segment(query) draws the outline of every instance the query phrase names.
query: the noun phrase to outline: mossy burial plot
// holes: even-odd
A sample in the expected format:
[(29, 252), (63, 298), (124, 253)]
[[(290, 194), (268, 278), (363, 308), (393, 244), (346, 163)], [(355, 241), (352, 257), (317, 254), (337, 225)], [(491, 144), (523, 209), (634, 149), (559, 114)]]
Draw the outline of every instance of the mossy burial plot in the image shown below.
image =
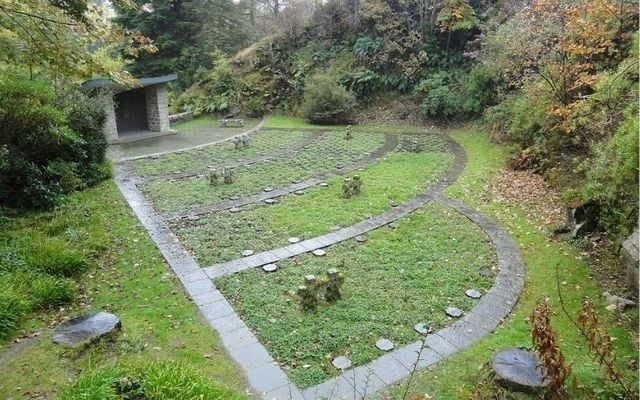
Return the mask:
[(300, 196), (292, 194), (284, 197), (275, 205), (268, 206), (261, 203), (243, 207), (240, 213), (231, 213), (226, 210), (203, 216), (198, 221), (180, 220), (173, 223), (173, 229), (194, 254), (203, 266), (238, 258), (243, 249), (251, 249), (257, 252), (288, 245), (288, 237), (307, 239), (328, 233), (337, 226), (346, 227), (363, 220), (369, 216), (381, 214), (397, 204), (410, 200), (440, 178), (450, 167), (453, 157), (445, 151), (439, 138), (435, 136), (427, 136), (420, 143), (431, 144), (428, 151), (420, 153), (391, 153), (379, 162), (357, 173), (363, 181), (362, 193), (349, 199), (342, 197), (342, 176), (331, 179), (327, 188), (317, 187), (307, 190)]
[(249, 147), (241, 149), (236, 149), (233, 141), (227, 141), (212, 145), (195, 149), (170, 153), (153, 158), (145, 158), (134, 161), (133, 164), (138, 174), (145, 177), (159, 175), (165, 175), (180, 172), (205, 169), (209, 165), (223, 166), (227, 163), (236, 162), (236, 160), (271, 153), (279, 149), (288, 147), (311, 136), (313, 132), (268, 130), (249, 135)]
[(210, 185), (208, 179), (202, 176), (177, 180), (162, 180), (146, 182), (142, 188), (145, 194), (152, 202), (158, 211), (169, 212), (196, 206), (211, 205), (235, 196), (242, 197), (261, 192), (266, 187), (277, 188), (321, 174), (326, 174), (341, 166), (345, 166), (362, 159), (385, 144), (385, 134), (363, 134), (355, 136), (353, 140), (345, 140), (343, 132), (329, 132), (320, 139), (289, 155), (250, 165), (240, 166), (234, 170), (235, 181), (231, 184)]
[[(439, 329), (453, 321), (445, 315), (445, 309), (451, 305), (469, 313), (478, 301), (465, 296), (465, 290), (473, 288), (484, 293), (492, 284), (492, 279), (481, 275), (480, 271), (492, 267), (495, 262), (495, 252), (486, 235), (470, 221), (444, 205), (432, 203), (399, 220), (397, 228), (384, 227), (370, 232), (365, 243), (349, 240), (327, 248), (324, 258), (308, 254), (279, 262), (277, 272), (265, 273), (260, 269), (253, 269), (215, 279), (215, 283), (272, 355), (288, 373), (296, 384), (307, 388), (339, 373), (330, 363), (335, 356), (346, 355), (356, 365), (362, 365), (373, 360), (383, 353), (374, 346), (379, 338), (389, 339), (398, 347), (420, 340), (421, 336), (412, 328), (418, 323), (429, 323), (433, 329)], [(322, 278), (328, 269), (337, 267), (344, 276), (341, 299), (334, 303), (321, 302), (315, 312), (302, 312), (295, 291), (308, 273)]]

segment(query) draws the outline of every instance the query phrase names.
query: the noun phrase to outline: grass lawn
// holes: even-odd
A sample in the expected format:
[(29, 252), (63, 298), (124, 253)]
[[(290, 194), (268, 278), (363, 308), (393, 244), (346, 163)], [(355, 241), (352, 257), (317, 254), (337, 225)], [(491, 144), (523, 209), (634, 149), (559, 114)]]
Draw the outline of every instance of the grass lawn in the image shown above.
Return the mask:
[[(346, 125), (319, 125), (313, 124), (301, 118), (282, 115), (270, 115), (265, 118), (264, 129), (302, 129), (325, 130), (338, 130), (342, 132), (346, 131)], [(396, 123), (380, 123), (378, 124), (357, 124), (352, 126), (353, 132), (381, 132), (410, 134), (417, 133), (423, 133), (429, 130), (425, 127), (408, 124)]]
[(384, 145), (385, 139), (383, 134), (356, 135), (353, 140), (345, 140), (343, 132), (328, 132), (325, 136), (302, 149), (286, 156), (272, 159), (258, 164), (241, 166), (235, 169), (235, 181), (231, 184), (210, 185), (206, 177), (187, 178), (174, 181), (164, 180), (146, 182), (143, 186), (144, 193), (152, 202), (157, 210), (161, 212), (174, 211), (192, 206), (210, 205), (234, 196), (246, 196), (260, 192), (267, 187), (275, 188), (313, 177), (319, 174), (328, 173), (341, 166), (343, 167), (362, 159)]
[(240, 257), (240, 252), (245, 249), (262, 251), (287, 245), (290, 236), (308, 239), (328, 233), (336, 226), (345, 227), (388, 210), (393, 202), (400, 203), (409, 200), (422, 191), (446, 172), (452, 161), (452, 154), (437, 150), (438, 137), (426, 136), (423, 141), (432, 142), (434, 151), (418, 153), (393, 152), (379, 162), (357, 173), (363, 180), (363, 191), (360, 195), (347, 199), (342, 196), (342, 176), (331, 179), (327, 188), (317, 187), (308, 189), (303, 196), (293, 195), (284, 196), (277, 204), (269, 206), (260, 203), (243, 207), (240, 213), (225, 211), (210, 214), (195, 222), (180, 220), (175, 223), (174, 230), (185, 245), (191, 249), (203, 266)]
[[(5, 222), (2, 235), (22, 237), (26, 234), (73, 243), (77, 239), (85, 251), (91, 251), (88, 271), (75, 280), (79, 293), (74, 303), (26, 316), (20, 325), (21, 330), (43, 332), (37, 338), (25, 340), (23, 349), (8, 350), (11, 344), (10, 338), (3, 342), (0, 358), (0, 399), (54, 398), (61, 388), (74, 381), (78, 376), (115, 368), (127, 371), (143, 368), (148, 363), (158, 361), (181, 361), (205, 376), (210, 381), (216, 381), (240, 393), (246, 388), (241, 374), (227, 358), (217, 336), (200, 317), (194, 304), (188, 300), (180, 284), (169, 271), (156, 247), (125, 203), (113, 181), (107, 181), (94, 188), (72, 195), (64, 206), (57, 211), (31, 214)], [(122, 320), (123, 330), (114, 340), (105, 340), (85, 349), (67, 350), (51, 342), (51, 331), (47, 328), (56, 324), (64, 316), (71, 316), (90, 310), (106, 310), (117, 314)], [(94, 392), (94, 397), (76, 397), (81, 398), (102, 398)], [(88, 239), (96, 243), (88, 247)]]
[(239, 158), (244, 159), (273, 151), (282, 147), (288, 147), (310, 135), (301, 131), (284, 131), (270, 130), (251, 135), (249, 147), (244, 149), (235, 149), (234, 143), (229, 141), (201, 148), (166, 154), (153, 159), (149, 158), (140, 159), (133, 162), (136, 172), (142, 176), (148, 176), (170, 174), (176, 171), (182, 171), (197, 170), (205, 168), (209, 165), (220, 167)]
[[(495, 333), (482, 339), (471, 347), (454, 355), (433, 368), (417, 374), (411, 385), (410, 395), (422, 396), (426, 393), (434, 399), (456, 399), (469, 398), (479, 373), (479, 367), (490, 360), (494, 351), (515, 346), (531, 347), (530, 328), (526, 321), (539, 299), (549, 297), (556, 316), (552, 319), (553, 328), (558, 334), (560, 347), (568, 362), (573, 363), (573, 374), (580, 383), (575, 387), (569, 386), (571, 398), (616, 398), (604, 380), (602, 371), (586, 349), (585, 341), (579, 335), (576, 328), (561, 311), (556, 287), (555, 270), (558, 265), (560, 284), (565, 304), (574, 319), (577, 314), (583, 297), (588, 296), (595, 300), (608, 332), (613, 338), (619, 366), (627, 375), (633, 387), (638, 388), (638, 358), (637, 339), (638, 311), (634, 309), (624, 314), (607, 312), (596, 277), (592, 276), (578, 249), (570, 243), (554, 240), (546, 233), (536, 227), (543, 224), (526, 219), (524, 210), (498, 203), (488, 189), (495, 173), (504, 167), (507, 154), (503, 147), (491, 144), (486, 133), (479, 129), (469, 128), (454, 131), (452, 135), (467, 151), (468, 163), (463, 176), (448, 191), (449, 195), (479, 209), (505, 227), (518, 243), (527, 267), (526, 286), (513, 313)], [(400, 399), (406, 386), (406, 382), (374, 397), (386, 399)]]
[[(465, 296), (465, 289), (474, 288), (483, 291), (492, 286), (492, 278), (482, 277), (478, 271), (494, 266), (495, 253), (485, 234), (467, 219), (441, 204), (430, 204), (400, 220), (397, 229), (385, 227), (369, 233), (367, 242), (361, 244), (352, 239), (327, 248), (325, 258), (306, 254), (280, 262), (275, 273), (267, 274), (255, 269), (216, 279), (216, 284), (296, 384), (305, 387), (321, 382), (338, 373), (330, 363), (334, 356), (347, 355), (357, 366), (368, 362), (383, 354), (375, 346), (376, 339), (386, 338), (401, 346), (420, 339), (420, 335), (412, 329), (416, 323), (425, 322), (438, 329), (452, 321), (444, 314), (445, 307), (454, 306), (469, 312), (476, 301)], [(332, 304), (322, 303), (315, 312), (302, 312), (295, 291), (304, 281), (306, 273), (321, 277), (332, 267), (338, 267), (345, 277), (342, 299)]]

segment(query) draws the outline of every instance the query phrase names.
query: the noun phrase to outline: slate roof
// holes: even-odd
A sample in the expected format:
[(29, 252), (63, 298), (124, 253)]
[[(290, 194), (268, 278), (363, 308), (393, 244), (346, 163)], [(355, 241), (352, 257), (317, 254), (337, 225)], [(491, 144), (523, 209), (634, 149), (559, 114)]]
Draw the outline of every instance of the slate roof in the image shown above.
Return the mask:
[(177, 80), (177, 73), (162, 76), (150, 77), (144, 77), (136, 78), (139, 83), (139, 85), (132, 87), (126, 87), (108, 79), (100, 78), (85, 81), (82, 85), (83, 89), (106, 88), (111, 88), (117, 91), (125, 91), (169, 82)]

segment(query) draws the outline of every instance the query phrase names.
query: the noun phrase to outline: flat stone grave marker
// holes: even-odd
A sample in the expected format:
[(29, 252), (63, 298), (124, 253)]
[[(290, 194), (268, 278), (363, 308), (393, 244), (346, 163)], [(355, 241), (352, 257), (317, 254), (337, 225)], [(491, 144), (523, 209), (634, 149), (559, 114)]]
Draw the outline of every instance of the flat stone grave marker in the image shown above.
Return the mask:
[(254, 251), (249, 249), (244, 249), (246, 250), (242, 250), (241, 253), (242, 256), (246, 257), (250, 256), (254, 254)]
[(528, 392), (537, 391), (546, 387), (549, 383), (545, 369), (539, 367), (540, 361), (538, 357), (529, 351), (518, 348), (513, 348), (500, 351), (495, 354), (492, 361), (492, 367), (496, 374), (496, 378), (499, 383), (505, 387)]
[(398, 223), (392, 222), (387, 225), (389, 228), (396, 229), (399, 227)]
[(424, 323), (419, 323), (415, 325), (414, 326), (414, 330), (420, 334), (425, 335), (431, 332), (431, 327)]
[(338, 356), (332, 360), (332, 365), (337, 369), (343, 371), (351, 367), (352, 364), (350, 360), (346, 357), (342, 356)]
[(398, 207), (399, 204), (397, 202), (393, 201), (390, 203), (390, 206), (394, 208), (397, 207)]
[(240, 196), (232, 196), (228, 198), (233, 201), (241, 199), (240, 198)]
[(74, 347), (101, 337), (121, 328), (121, 323), (118, 317), (113, 314), (105, 312), (98, 312), (78, 316), (58, 326), (55, 330), (52, 339), (54, 343), (70, 347)]
[(301, 190), (297, 190), (299, 191), (295, 191), (294, 194), (299, 195), (303, 195), (305, 192)]
[(451, 317), (457, 318), (461, 316), (462, 316), (463, 312), (459, 309), (455, 307), (447, 307), (445, 311), (446, 314)]
[(322, 249), (317, 249), (312, 252), (315, 256), (320, 256), (318, 257), (324, 256), (326, 255), (326, 251)]
[(263, 201), (267, 204), (270, 204), (271, 205), (276, 203), (277, 201), (275, 199), (271, 198), (267, 199), (266, 199)]
[(366, 242), (368, 238), (367, 237), (366, 235), (357, 235), (356, 237), (355, 235), (355, 240), (360, 243), (362, 243)]
[(300, 238), (296, 237), (291, 237), (288, 239), (289, 243), (290, 243), (294, 244), (300, 242)]
[(241, 211), (241, 209), (237, 207), (232, 207), (232, 208), (228, 210), (232, 213), (236, 213)]
[(269, 192), (273, 191), (273, 188), (269, 187), (266, 187), (262, 190), (265, 192)]
[(382, 338), (377, 341), (376, 342), (376, 347), (381, 350), (386, 352), (391, 350), (395, 347), (393, 343), (389, 340), (384, 338)]
[(263, 270), (268, 273), (273, 272), (275, 272), (278, 268), (276, 264), (270, 263), (272, 264), (267, 264), (262, 267)]
[(477, 290), (473, 289), (469, 289), (465, 291), (466, 296), (471, 297), (469, 298), (477, 299), (481, 298), (482, 294)]
[(318, 184), (320, 185), (318, 186), (323, 187), (327, 187), (330, 185), (326, 182), (322, 182)]

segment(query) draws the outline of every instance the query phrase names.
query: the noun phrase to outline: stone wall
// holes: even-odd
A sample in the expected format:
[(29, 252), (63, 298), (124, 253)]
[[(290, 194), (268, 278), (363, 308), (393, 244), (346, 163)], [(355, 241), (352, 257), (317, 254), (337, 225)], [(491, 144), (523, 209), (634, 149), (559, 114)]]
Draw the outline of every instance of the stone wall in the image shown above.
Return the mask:
[(627, 283), (629, 288), (636, 293), (639, 289), (639, 258), (640, 258), (638, 245), (639, 237), (639, 231), (637, 230), (623, 242), (621, 253), (624, 260), (627, 273)]
[(104, 94), (104, 105), (103, 105), (106, 117), (103, 127), (103, 132), (106, 138), (109, 143), (115, 142), (118, 139), (118, 135), (115, 109), (116, 105), (114, 101), (114, 96), (112, 90), (105, 90)]
[(161, 132), (169, 131), (170, 127), (168, 108), (168, 96), (166, 84), (159, 84), (146, 87), (145, 89), (146, 105), (148, 124), (148, 128), (150, 131)]

